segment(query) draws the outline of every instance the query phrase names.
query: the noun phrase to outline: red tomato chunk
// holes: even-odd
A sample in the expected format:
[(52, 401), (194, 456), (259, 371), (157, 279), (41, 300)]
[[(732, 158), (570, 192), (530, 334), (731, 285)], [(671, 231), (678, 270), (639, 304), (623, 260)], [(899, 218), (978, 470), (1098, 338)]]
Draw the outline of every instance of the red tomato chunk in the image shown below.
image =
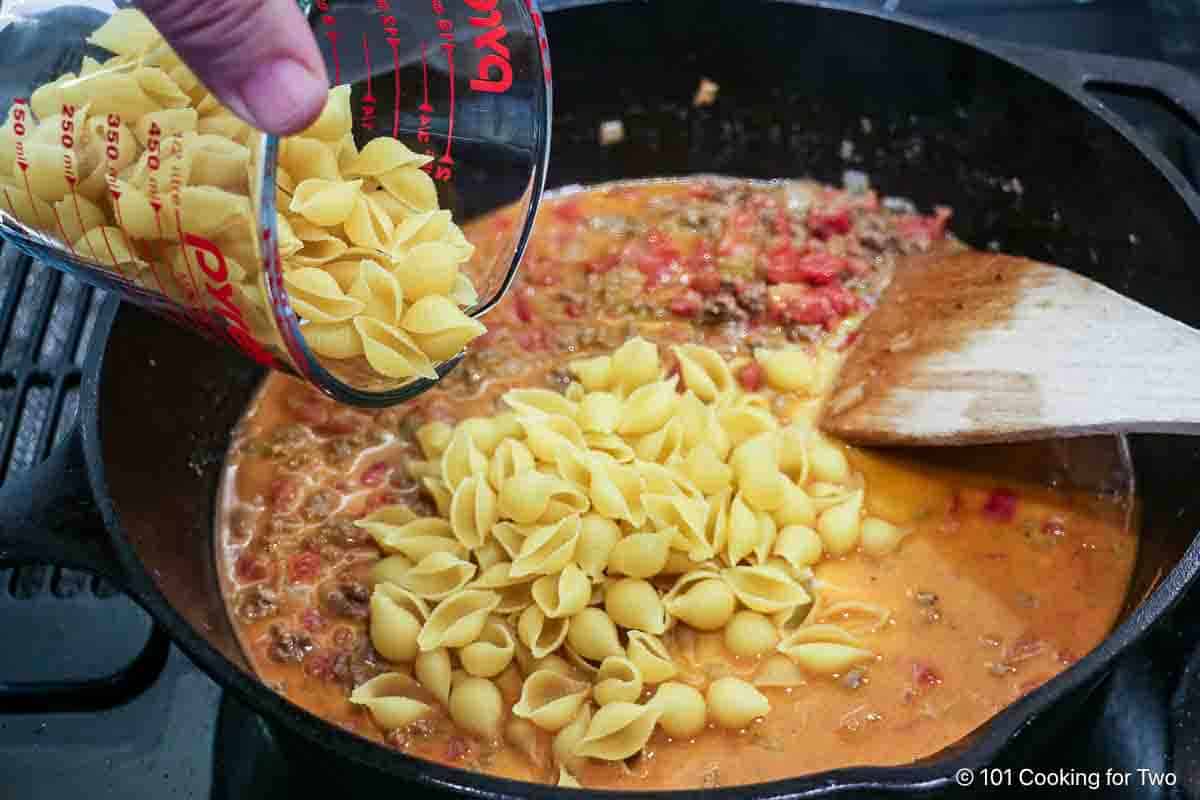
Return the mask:
[(1018, 502), (1018, 495), (1011, 490), (1002, 488), (991, 491), (983, 507), (984, 515), (998, 522), (1011, 522), (1014, 518)]
[(737, 376), (739, 382), (746, 391), (758, 391), (763, 385), (765, 376), (762, 367), (756, 362), (750, 362), (739, 369)]
[(318, 577), (321, 567), (321, 558), (319, 554), (311, 552), (303, 552), (292, 556), (288, 562), (288, 580), (293, 583), (310, 583)]
[(360, 479), (361, 484), (368, 487), (376, 487), (381, 485), (391, 469), (391, 465), (381, 461), (373, 464), (365, 470)]

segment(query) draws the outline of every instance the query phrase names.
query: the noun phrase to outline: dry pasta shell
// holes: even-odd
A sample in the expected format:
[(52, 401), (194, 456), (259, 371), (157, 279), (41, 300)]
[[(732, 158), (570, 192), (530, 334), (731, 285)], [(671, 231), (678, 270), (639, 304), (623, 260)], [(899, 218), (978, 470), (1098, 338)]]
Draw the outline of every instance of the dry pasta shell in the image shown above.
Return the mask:
[(552, 500), (558, 500), (580, 511), (587, 511), (588, 499), (575, 485), (556, 476), (536, 471), (524, 471), (504, 480), (499, 493), (498, 508), (501, 516), (522, 524), (534, 523), (543, 516)]
[(362, 340), (364, 356), (375, 371), (388, 377), (403, 379), (417, 376), (437, 380), (437, 373), (428, 357), (406, 333), (399, 328), (369, 317), (358, 316), (352, 321)]
[(609, 704), (596, 711), (584, 736), (575, 747), (575, 755), (610, 761), (618, 761), (629, 757), (642, 750), (649, 739), (662, 712), (658, 707), (643, 706), (633, 703), (618, 702)]
[(433, 360), (447, 360), (460, 353), (467, 343), (487, 332), (484, 325), (466, 314), (452, 301), (446, 297), (437, 295), (428, 295), (415, 301), (404, 314), (401, 325), (411, 336), (414, 342)]
[(363, 340), (354, 324), (349, 321), (330, 324), (318, 324), (312, 323), (303, 325), (301, 331), (307, 345), (315, 353), (320, 356), (339, 359), (351, 358), (363, 354)]
[(338, 181), (341, 177), (338, 167), (336, 155), (328, 142), (301, 136), (293, 136), (282, 139), (279, 150), (279, 164), (296, 183), (314, 178), (330, 181)]
[[(407, 522), (397, 523), (394, 517), (375, 518), (378, 512), (355, 522), (356, 526), (368, 531), (379, 547), (386, 553), (400, 553), (415, 562), (419, 562), (431, 554), (437, 552), (444, 552), (462, 560), (467, 557), (467, 548), (454, 537), (450, 524), (444, 519), (431, 517), (413, 519)], [(406, 507), (400, 506), (405, 512), (412, 514)]]
[(635, 467), (623, 465), (593, 457), (589, 464), (590, 478), (589, 497), (592, 505), (597, 512), (610, 519), (626, 521), (636, 526), (644, 524), (647, 515), (641, 501), (646, 487), (644, 478)]
[(442, 647), (464, 647), (477, 639), (482, 632), (489, 615), (499, 603), (499, 595), (493, 592), (469, 589), (452, 594), (441, 601), (432, 612), (422, 628), (417, 641), (421, 650), (432, 650)]
[(418, 653), (413, 665), (414, 674), (422, 687), (431, 693), (443, 706), (448, 705), (451, 687), (453, 669), (448, 649), (444, 647)]
[(751, 436), (733, 449), (729, 462), (738, 481), (739, 493), (754, 510), (770, 511), (779, 508), (784, 499), (787, 479), (779, 470), (779, 443), (776, 434), (772, 431)]
[(300, 182), (295, 188), (288, 210), (301, 215), (309, 221), (317, 225), (330, 226), (342, 224), (350, 217), (360, 192), (361, 180), (348, 181), (330, 180), (319, 178), (310, 178)]
[(498, 675), (506, 669), (514, 658), (516, 643), (512, 632), (506, 624), (493, 617), (486, 622), (478, 638), (459, 651), (459, 660), (466, 672), (476, 677), (491, 678)]
[(534, 601), (548, 618), (564, 618), (572, 616), (587, 606), (591, 596), (591, 582), (581, 568), (569, 562), (558, 575), (546, 575), (536, 580), (532, 586), (532, 597)]
[(465, 587), (475, 575), (477, 566), (449, 552), (443, 551), (435, 551), (424, 557), (402, 576), (401, 585), (418, 596), (430, 600), (441, 600), (457, 593)]
[[(486, 473), (489, 461), (477, 445), (469, 429), (460, 425), (453, 432), (442, 456), (441, 463), (442, 478), (452, 490), (468, 477)], [(501, 493), (499, 512), (507, 516)]]
[(716, 452), (710, 444), (703, 442), (692, 449), (681, 465), (682, 472), (696, 487), (706, 495), (716, 495), (728, 488), (733, 478), (733, 470), (718, 457)]
[(715, 553), (706, 537), (709, 509), (706, 500), (690, 498), (679, 495), (661, 495), (647, 494), (642, 498), (647, 514), (659, 529), (674, 528), (678, 535), (672, 545), (677, 549), (684, 550), (693, 561), (703, 561), (713, 557)]
[(432, 157), (414, 152), (397, 139), (381, 135), (369, 141), (355, 156), (346, 167), (345, 172), (349, 175), (376, 177), (401, 167), (420, 167), (432, 161)]
[(118, 55), (134, 55), (147, 51), (161, 40), (161, 35), (140, 10), (130, 7), (117, 10), (98, 28), (87, 37), (88, 43)]
[(602, 706), (617, 702), (635, 703), (643, 691), (643, 679), (640, 671), (632, 661), (624, 656), (609, 656), (603, 660), (598, 671), (593, 692), (597, 703)]
[(617, 432), (623, 436), (642, 435), (656, 431), (666, 423), (677, 406), (679, 396), (675, 389), (677, 378), (656, 381), (638, 387), (631, 392), (624, 403)]
[(667, 562), (670, 546), (676, 535), (675, 529), (670, 528), (658, 532), (630, 534), (617, 542), (610, 555), (608, 567), (611, 572), (635, 578), (648, 578), (660, 573)]
[(300, 268), (284, 273), (283, 280), (292, 306), (300, 317), (313, 322), (325, 324), (346, 321), (361, 313), (366, 305), (362, 301), (344, 294), (332, 276), (318, 268)]
[(392, 271), (403, 288), (407, 299), (412, 302), (428, 296), (446, 297), (454, 288), (459, 274), (459, 259), (453, 249), (440, 242), (428, 242), (415, 245), (400, 255), (393, 255)]
[(401, 673), (392, 672), (378, 675), (354, 689), (349, 698), (351, 703), (366, 707), (377, 724), (388, 730), (402, 728), (432, 712), (432, 707), (427, 701), (427, 693), (410, 677)]
[(715, 401), (719, 396), (736, 387), (736, 383), (725, 359), (713, 349), (697, 345), (685, 345), (672, 348), (678, 361), (683, 384), (701, 400), (707, 403)]
[(769, 614), (798, 607), (810, 601), (810, 597), (803, 587), (783, 571), (773, 566), (741, 566), (729, 568), (722, 571), (722, 577), (743, 605), (752, 610)]
[(559, 416), (574, 420), (578, 412), (578, 405), (567, 400), (560, 393), (544, 389), (532, 388), (519, 388), (507, 391), (502, 397), (504, 403), (518, 413), (535, 417)]
[(347, 293), (364, 304), (362, 314), (393, 326), (399, 324), (404, 308), (404, 300), (403, 291), (394, 276), (377, 263), (369, 259), (364, 259), (359, 262), (357, 275)]
[(348, 83), (331, 88), (326, 104), (318, 118), (306, 129), (298, 135), (314, 138), (333, 143), (339, 142), (352, 131), (352, 117), (350, 105), (351, 87)]
[(678, 672), (670, 653), (658, 637), (636, 630), (629, 630), (628, 635), (627, 656), (637, 667), (646, 684), (656, 684), (673, 678)]
[(419, 168), (412, 166), (402, 166), (375, 176), (383, 188), (397, 200), (415, 212), (427, 212), (438, 208), (437, 188), (430, 176)]
[(511, 570), (512, 576), (517, 577), (536, 574), (541, 575), (552, 575), (562, 570), (573, 558), (580, 531), (580, 519), (578, 514), (574, 514), (554, 523), (538, 527), (531, 531), (521, 544), (521, 548), (513, 562)]
[(778, 650), (807, 672), (826, 675), (840, 674), (857, 664), (875, 659), (874, 653), (862, 646), (858, 640), (837, 626), (822, 624), (802, 626), (784, 638), (778, 645)]
[(497, 519), (496, 495), (482, 475), (472, 475), (462, 481), (454, 491), (451, 499), (449, 513), (451, 526), (455, 536), (465, 547), (474, 550), (482, 546)]
[(637, 336), (629, 339), (612, 353), (611, 364), (612, 385), (616, 387), (623, 396), (627, 396), (640, 387), (658, 379), (661, 371), (659, 355), (657, 346), (641, 337)]
[(369, 634), (373, 646), (382, 655), (391, 661), (404, 662), (412, 661), (418, 653), (417, 637), (430, 612), (424, 600), (399, 586), (389, 583), (381, 583), (375, 587), (370, 600)]
[(548, 619), (537, 605), (530, 605), (520, 615), (517, 628), (520, 640), (529, 650), (534, 658), (544, 658), (558, 649), (567, 637), (569, 620), (565, 618), (555, 619)]
[(386, 212), (367, 195), (360, 193), (356, 199), (349, 215), (343, 224), (343, 229), (347, 237), (354, 245), (382, 251), (391, 236), (394, 226)]
[(557, 672), (546, 670), (537, 670), (525, 679), (519, 701), (512, 709), (514, 715), (528, 720), (542, 729), (551, 732), (557, 732), (570, 723), (592, 691), (587, 683), (571, 679)]

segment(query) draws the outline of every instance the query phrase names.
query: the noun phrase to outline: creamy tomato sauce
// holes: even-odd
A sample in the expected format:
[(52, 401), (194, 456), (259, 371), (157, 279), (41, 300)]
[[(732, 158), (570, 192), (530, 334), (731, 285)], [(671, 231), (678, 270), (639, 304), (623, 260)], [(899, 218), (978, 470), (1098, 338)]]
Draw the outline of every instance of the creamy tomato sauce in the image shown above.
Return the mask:
[[(370, 568), (381, 552), (354, 520), (382, 505), (405, 503), (422, 515), (437, 512), (404, 467), (419, 455), (412, 434), (423, 422), (492, 414), (503, 391), (516, 386), (564, 386), (566, 360), (612, 349), (635, 333), (662, 344), (697, 341), (732, 354), (788, 341), (846, 343), (885, 285), (897, 257), (906, 253), (962, 249), (945, 231), (946, 212), (928, 216), (886, 210), (872, 193), (852, 194), (814, 184), (694, 180), (587, 190), (545, 204), (518, 284), (487, 320), (490, 332), (446, 381), (410, 404), (373, 413), (340, 407), (286, 376), (269, 376), (235, 435), (219, 502), (217, 545), (230, 612), (249, 658), (265, 683), (334, 724), (423, 758), (518, 779), (555, 781), (549, 734), (522, 744), (480, 741), (459, 732), (443, 714), (396, 731), (383, 731), (347, 698), (352, 688), (393, 667), (371, 647), (367, 631)], [(1081, 657), (1106, 635), (1121, 609), (1136, 554), (1128, 476), (1118, 475), (1117, 490), (1072, 486), (1072, 463), (1100, 455), (1117, 464), (1114, 441), (967, 451), (953, 459), (851, 451), (852, 464), (866, 479), (868, 511), (911, 530), (896, 553), (876, 560), (860, 553), (820, 563), (815, 570), (824, 598), (866, 601), (891, 609), (890, 620), (870, 638), (878, 660), (834, 678), (814, 678), (792, 689), (766, 689), (772, 713), (737, 733), (710, 727), (692, 741), (673, 741), (658, 730), (640, 756), (618, 764), (594, 762), (576, 776), (585, 787), (688, 788), (758, 782), (846, 766), (906, 764), (950, 745)], [(719, 634), (699, 634), (680, 624), (664, 638), (676, 660), (711, 675), (753, 675), (758, 661), (727, 654)], [(468, 236), (486, 252), (491, 235), (513, 221), (503, 212), (468, 228)], [(763, 374), (751, 365), (737, 376), (747, 389), (762, 390)]]

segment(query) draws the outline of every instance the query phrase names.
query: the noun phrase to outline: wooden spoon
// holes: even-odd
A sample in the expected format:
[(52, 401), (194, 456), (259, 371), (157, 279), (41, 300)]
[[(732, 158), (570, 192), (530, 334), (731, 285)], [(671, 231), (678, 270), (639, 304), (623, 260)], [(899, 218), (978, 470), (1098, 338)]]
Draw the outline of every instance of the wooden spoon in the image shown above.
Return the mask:
[(850, 442), (871, 445), (950, 445), (1007, 442), (1108, 432), (1145, 432), (1200, 434), (1200, 332), (1139, 304), (1095, 282), (1061, 268), (1005, 255), (969, 251), (909, 258), (900, 264), (878, 307), (864, 323), (840, 373), (822, 422), (823, 429)]

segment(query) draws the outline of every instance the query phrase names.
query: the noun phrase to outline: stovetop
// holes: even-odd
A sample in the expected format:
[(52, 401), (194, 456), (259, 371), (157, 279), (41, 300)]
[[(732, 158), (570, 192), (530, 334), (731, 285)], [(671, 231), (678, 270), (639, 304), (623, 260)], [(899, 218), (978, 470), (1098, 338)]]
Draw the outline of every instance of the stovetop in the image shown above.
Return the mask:
[[(132, 602), (101, 581), (80, 573), (34, 565), (0, 566), (0, 800), (77, 798), (259, 800), (288, 797), (303, 789), (294, 767), (285, 764), (264, 725), (188, 661)], [(1171, 770), (1178, 778), (1175, 788), (1133, 786), (1100, 790), (1105, 797), (1200, 798), (1200, 591), (1194, 593), (1122, 659), (1054, 749), (1030, 767), (1040, 771)], [(40, 461), (72, 425), (83, 358), (92, 346), (91, 323), (104, 295), (5, 248), (0, 251), (0, 482)], [(847, 0), (843, 5), (917, 14), (999, 39), (1163, 60), (1200, 71), (1200, 0)], [(1126, 98), (1110, 100), (1191, 178), (1200, 177), (1200, 139), (1163, 110)], [(1060, 798), (1093, 794), (1084, 788), (1054, 790)]]

